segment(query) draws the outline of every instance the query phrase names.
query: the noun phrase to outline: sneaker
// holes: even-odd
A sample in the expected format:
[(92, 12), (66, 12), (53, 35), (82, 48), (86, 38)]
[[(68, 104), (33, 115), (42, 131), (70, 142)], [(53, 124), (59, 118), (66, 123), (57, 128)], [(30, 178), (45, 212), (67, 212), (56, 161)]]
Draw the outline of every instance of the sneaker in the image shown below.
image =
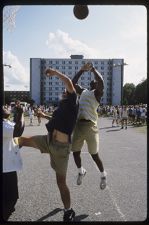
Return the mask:
[(85, 168), (83, 174), (79, 173), (78, 174), (77, 181), (77, 185), (81, 185), (82, 184), (82, 180), (83, 178), (86, 174), (86, 171)]
[(72, 208), (71, 209), (64, 212), (63, 221), (65, 222), (74, 221), (75, 213)]
[(101, 177), (100, 188), (100, 189), (104, 190), (106, 188), (107, 182), (106, 176), (102, 176), (104, 177)]

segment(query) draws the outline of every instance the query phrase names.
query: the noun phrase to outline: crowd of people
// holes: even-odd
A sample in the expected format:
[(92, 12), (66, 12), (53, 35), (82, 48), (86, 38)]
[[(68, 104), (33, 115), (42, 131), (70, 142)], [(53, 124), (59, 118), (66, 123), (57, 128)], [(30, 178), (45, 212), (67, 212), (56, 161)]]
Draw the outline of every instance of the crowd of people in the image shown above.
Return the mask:
[[(101, 158), (99, 152), (99, 140), (98, 117), (103, 115), (112, 116), (112, 125), (113, 127), (115, 122), (118, 127), (121, 121), (121, 128), (127, 129), (127, 123), (145, 123), (147, 115), (147, 108), (145, 105), (133, 106), (100, 106), (100, 100), (103, 94), (104, 86), (104, 82), (102, 76), (89, 61), (81, 67), (79, 71), (75, 75), (72, 80), (68, 77), (57, 70), (52, 69), (48, 69), (44, 72), (47, 77), (56, 76), (65, 84), (65, 90), (62, 94), (62, 98), (56, 108), (41, 106), (29, 106), (25, 109), (20, 105), (20, 101), (17, 100), (14, 107), (12, 108), (8, 105), (3, 106), (3, 177), (4, 181), (3, 186), (4, 195), (3, 202), (3, 210), (4, 218), (6, 221), (15, 209), (16, 202), (19, 197), (17, 182), (17, 171), (22, 169), (22, 160), (20, 155), (20, 151), (23, 146), (39, 149), (41, 153), (49, 154), (52, 167), (56, 176), (56, 181), (64, 208), (63, 222), (73, 221), (75, 217), (75, 212), (71, 206), (71, 197), (69, 188), (66, 182), (66, 178), (68, 165), (69, 155), (71, 151), (73, 154), (74, 161), (78, 169), (77, 179), (76, 184), (81, 186), (83, 179), (87, 174), (87, 170), (83, 167), (81, 157), (81, 151), (85, 141), (86, 141), (88, 150), (99, 171), (99, 185), (101, 190), (105, 190), (107, 183), (107, 172), (106, 172)], [(29, 125), (34, 125), (34, 120), (37, 116), (38, 125), (40, 126), (42, 118), (49, 120), (45, 125), (47, 129), (47, 134), (42, 134), (34, 136), (24, 136), (23, 133), (25, 126), (24, 113), (29, 117)], [(94, 80), (91, 81), (90, 86), (90, 90), (85, 89), (78, 84), (78, 81), (85, 71), (89, 71), (94, 74)], [(12, 185), (14, 190), (10, 190)], [(12, 161), (15, 162), (13, 166)]]
[(98, 109), (99, 116), (105, 116), (112, 117), (112, 126), (116, 125), (119, 126), (121, 125), (122, 130), (124, 128), (124, 124), (125, 122), (125, 127), (127, 130), (127, 126), (128, 124), (133, 125), (146, 125), (147, 123), (147, 104), (138, 104), (136, 105), (125, 105), (119, 106), (121, 105), (111, 106), (107, 105), (103, 106), (100, 106)]
[[(112, 126), (113, 128), (116, 124), (118, 126), (122, 125), (122, 129), (124, 126), (121, 124), (124, 122), (131, 125), (146, 125), (147, 123), (147, 104), (138, 104), (134, 105), (108, 105), (99, 105), (97, 110), (99, 118), (101, 116), (108, 117), (112, 117)], [(41, 111), (50, 115), (52, 115), (53, 112), (55, 108), (54, 106), (42, 105), (35, 105), (31, 106), (29, 104), (27, 108), (21, 107), (23, 109), (21, 109), (24, 113), (24, 117), (30, 118), (29, 119), (29, 125), (31, 126), (36, 125), (40, 126), (41, 122), (41, 118), (40, 113)], [(10, 105), (6, 104), (7, 105), (3, 106), (4, 108), (10, 111), (12, 116), (11, 115), (12, 119), (15, 123), (15, 119), (13, 120), (14, 116), (15, 117), (15, 114), (16, 104), (15, 107), (11, 107)], [(16, 103), (17, 105), (17, 100)]]

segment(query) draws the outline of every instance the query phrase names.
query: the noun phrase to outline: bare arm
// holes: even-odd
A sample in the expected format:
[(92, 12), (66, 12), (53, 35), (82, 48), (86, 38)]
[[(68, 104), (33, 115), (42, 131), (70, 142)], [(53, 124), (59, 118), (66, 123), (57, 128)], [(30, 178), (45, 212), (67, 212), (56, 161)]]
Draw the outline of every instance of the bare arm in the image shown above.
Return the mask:
[(47, 115), (41, 111), (37, 113), (39, 114), (38, 115), (43, 118), (45, 118), (49, 120), (53, 117), (48, 115)]
[(84, 89), (84, 88), (77, 84), (78, 81), (80, 77), (83, 73), (83, 72), (87, 71), (91, 69), (91, 64), (89, 63), (85, 64), (84, 64), (82, 68), (81, 66), (81, 68), (75, 76), (73, 77), (72, 82), (75, 88), (77, 93), (80, 94), (81, 94)]
[(95, 96), (97, 100), (97, 101), (101, 101), (100, 100), (103, 94), (104, 84), (103, 78), (101, 74), (93, 67), (92, 66), (91, 72), (95, 73), (94, 74), (95, 81), (97, 82), (95, 90), (94, 94), (95, 92)]
[(62, 81), (63, 82), (64, 82), (66, 88), (69, 93), (71, 93), (75, 92), (75, 89), (72, 82), (70, 78), (58, 71), (50, 68), (51, 69), (48, 69), (45, 71), (46, 75), (50, 77), (50, 76), (54, 76), (55, 75), (61, 79)]

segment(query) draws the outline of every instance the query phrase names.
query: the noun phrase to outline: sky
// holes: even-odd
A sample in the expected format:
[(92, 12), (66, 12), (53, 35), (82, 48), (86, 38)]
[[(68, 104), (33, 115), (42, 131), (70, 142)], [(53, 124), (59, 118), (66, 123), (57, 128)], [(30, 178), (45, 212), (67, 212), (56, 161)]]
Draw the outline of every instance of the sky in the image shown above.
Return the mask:
[(80, 20), (75, 17), (73, 13), (73, 5), (20, 5), (17, 9), (16, 16), (14, 16), (15, 26), (10, 26), (9, 19), (5, 19), (8, 6), (5, 6), (3, 10), (3, 50), (3, 64), (11, 65), (13, 67), (4, 66), (4, 90), (18, 90), (28, 91), (30, 88), (30, 58), (70, 58), (70, 55), (77, 54), (84, 55), (84, 58), (113, 59), (118, 58), (123, 58), (128, 65), (124, 66), (124, 83), (132, 83), (136, 85), (147, 78), (147, 9), (142, 5), (88, 5), (89, 10), (89, 14), (86, 19)]

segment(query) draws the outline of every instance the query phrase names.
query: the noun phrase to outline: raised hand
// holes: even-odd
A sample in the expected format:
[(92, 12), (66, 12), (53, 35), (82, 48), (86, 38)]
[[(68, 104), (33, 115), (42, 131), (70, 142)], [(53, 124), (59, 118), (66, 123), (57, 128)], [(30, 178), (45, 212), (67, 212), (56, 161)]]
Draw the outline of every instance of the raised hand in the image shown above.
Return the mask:
[(55, 69), (49, 68), (50, 69), (46, 69), (45, 72), (46, 76), (52, 76), (57, 75), (57, 71)]
[(86, 71), (90, 71), (91, 70), (93, 66), (91, 62), (88, 62), (82, 66), (81, 70)]

